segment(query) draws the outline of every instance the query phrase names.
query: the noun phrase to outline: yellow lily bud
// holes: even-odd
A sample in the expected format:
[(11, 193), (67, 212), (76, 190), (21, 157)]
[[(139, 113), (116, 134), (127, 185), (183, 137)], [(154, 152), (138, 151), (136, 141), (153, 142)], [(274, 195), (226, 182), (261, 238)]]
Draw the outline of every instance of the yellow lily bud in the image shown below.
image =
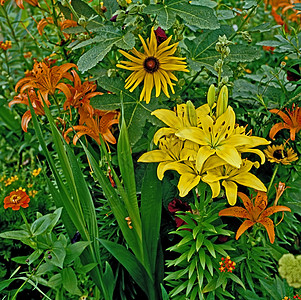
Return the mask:
[(207, 102), (210, 108), (211, 110), (215, 102), (215, 87), (212, 83), (208, 90), (207, 97)]
[(227, 110), (228, 104), (228, 89), (226, 85), (224, 85), (221, 89), (218, 98), (217, 103), (216, 114), (216, 118), (217, 118), (221, 115)]
[(189, 100), (186, 104), (187, 115), (189, 122), (193, 127), (197, 127), (197, 116), (195, 108), (192, 102)]

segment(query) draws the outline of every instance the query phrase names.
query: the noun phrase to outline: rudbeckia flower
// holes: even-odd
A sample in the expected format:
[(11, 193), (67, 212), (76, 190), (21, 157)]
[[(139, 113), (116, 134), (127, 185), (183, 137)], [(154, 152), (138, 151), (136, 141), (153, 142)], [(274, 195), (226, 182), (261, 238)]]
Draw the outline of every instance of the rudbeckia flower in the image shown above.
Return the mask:
[(56, 89), (58, 89), (64, 93), (68, 99), (71, 95), (70, 91), (68, 87), (65, 83), (61, 82), (60, 83), (61, 79), (66, 78), (72, 80), (73, 78), (67, 71), (73, 67), (78, 68), (75, 64), (71, 63), (67, 63), (60, 66), (54, 66), (50, 68), (43, 62), (36, 62), (30, 75), (25, 77), (18, 81), (15, 87), (16, 93), (20, 87), (20, 94), (31, 88), (35, 88), (38, 89), (38, 95), (43, 98), (47, 103), (49, 94), (54, 95)]
[(218, 196), (220, 192), (220, 182), (221, 180), (226, 192), (226, 196), (228, 201), (230, 205), (234, 205), (237, 200), (237, 192), (238, 188), (237, 184), (239, 184), (256, 189), (257, 190), (266, 192), (267, 190), (263, 183), (254, 175), (249, 172), (254, 164), (257, 168), (260, 164), (257, 162), (253, 163), (245, 159), (243, 160), (240, 168), (236, 168), (230, 165), (224, 165), (207, 171), (207, 174), (201, 179), (205, 182), (211, 187), (212, 193), (212, 197), (214, 198)]
[(236, 206), (229, 208), (224, 209), (219, 212), (219, 216), (233, 216), (247, 219), (242, 224), (237, 231), (236, 236), (236, 240), (249, 228), (255, 224), (258, 223), (262, 224), (266, 229), (271, 243), (274, 243), (275, 238), (274, 225), (273, 221), (268, 217), (273, 214), (277, 212), (283, 211), (291, 211), (291, 209), (285, 206), (276, 206), (274, 205), (266, 209), (268, 201), (267, 200), (267, 195), (265, 192), (259, 191), (255, 199), (254, 205), (247, 195), (243, 193), (239, 192), (238, 195), (244, 203), (245, 208), (240, 207)]
[(20, 189), (11, 192), (9, 196), (5, 197), (4, 202), (4, 209), (11, 208), (14, 210), (18, 210), (21, 208), (19, 207), (26, 208), (29, 206), (30, 199), (24, 189), (20, 188)]
[(141, 41), (144, 49), (144, 53), (137, 51), (134, 47), (131, 51), (135, 56), (132, 55), (122, 50), (118, 51), (131, 61), (121, 61), (121, 64), (117, 64), (116, 66), (133, 72), (126, 80), (125, 88), (128, 89), (130, 88), (130, 92), (134, 91), (139, 84), (144, 80), (144, 85), (140, 97), (140, 101), (145, 100), (147, 104), (150, 102), (152, 89), (155, 85), (157, 98), (160, 94), (162, 90), (169, 99), (168, 85), (174, 94), (174, 84), (171, 80), (178, 81), (177, 77), (173, 73), (173, 71), (178, 71), (189, 72), (186, 68), (186, 62), (183, 61), (187, 58), (180, 58), (172, 55), (177, 51), (178, 43), (168, 45), (171, 40), (172, 36), (159, 45), (158, 45), (154, 29), (153, 27), (151, 30), (151, 37), (145, 42), (143, 38), (139, 35)]
[(285, 129), (289, 129), (290, 131), (290, 138), (293, 142), (295, 139), (295, 134), (299, 132), (301, 129), (301, 111), (300, 107), (296, 106), (296, 108), (294, 103), (291, 110), (286, 108), (285, 109), (287, 113), (287, 114), (277, 109), (273, 109), (269, 112), (274, 113), (279, 115), (283, 120), (283, 121), (284, 122), (275, 124), (271, 129), (269, 133), (269, 137), (274, 140), (274, 137), (280, 130)]
[(286, 149), (285, 149), (283, 144), (281, 145), (276, 145), (268, 146), (267, 149), (264, 150), (264, 152), (267, 158), (270, 162), (275, 163), (273, 162), (284, 164), (282, 165), (287, 165), (291, 164), (291, 162), (298, 160), (298, 156), (297, 155), (292, 148)]

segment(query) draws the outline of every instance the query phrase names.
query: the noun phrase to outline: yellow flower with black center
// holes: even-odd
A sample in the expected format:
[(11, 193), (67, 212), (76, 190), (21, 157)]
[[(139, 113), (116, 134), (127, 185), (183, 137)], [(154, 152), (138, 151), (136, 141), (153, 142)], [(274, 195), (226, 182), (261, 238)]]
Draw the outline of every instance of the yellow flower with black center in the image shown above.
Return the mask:
[(116, 66), (133, 72), (126, 80), (125, 88), (133, 92), (143, 80), (144, 84), (140, 97), (140, 101), (145, 100), (147, 104), (150, 102), (151, 94), (154, 85), (156, 89), (156, 98), (161, 94), (161, 89), (168, 98), (170, 98), (168, 87), (169, 86), (172, 92), (175, 93), (173, 87), (175, 84), (170, 80), (178, 81), (177, 77), (171, 72), (176, 71), (190, 72), (186, 68), (186, 62), (183, 61), (187, 58), (183, 58), (173, 56), (177, 49), (178, 43), (168, 45), (172, 37), (172, 36), (159, 45), (157, 43), (156, 35), (152, 27), (150, 40), (149, 38), (145, 41), (139, 34), (139, 37), (143, 45), (144, 53), (137, 51), (134, 47), (131, 51), (135, 56), (132, 55), (122, 50), (118, 51), (131, 61), (121, 61), (121, 64), (117, 64)]
[(292, 163), (291, 162), (298, 160), (298, 156), (297, 155), (292, 148), (286, 149), (285, 150), (284, 144), (280, 145), (276, 145), (268, 146), (267, 149), (264, 150), (264, 152), (268, 160), (273, 163), (280, 163), (284, 165), (288, 165)]

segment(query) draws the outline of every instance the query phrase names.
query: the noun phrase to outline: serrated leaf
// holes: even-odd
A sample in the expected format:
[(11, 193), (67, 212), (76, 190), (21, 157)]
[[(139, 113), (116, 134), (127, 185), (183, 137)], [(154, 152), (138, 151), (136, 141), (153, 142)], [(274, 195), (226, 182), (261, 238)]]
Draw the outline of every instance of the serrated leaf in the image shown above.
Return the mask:
[(247, 45), (231, 45), (229, 46), (230, 50), (230, 53), (228, 57), (227, 58), (228, 61), (233, 62), (250, 62), (260, 58), (261, 54), (257, 47), (255, 47)]
[(148, 6), (143, 11), (148, 14), (156, 14), (160, 27), (165, 30), (169, 29), (172, 26), (176, 19), (176, 16), (178, 16), (184, 20), (187, 24), (195, 26), (201, 29), (216, 29), (220, 27), (218, 20), (214, 13), (213, 9), (209, 7), (197, 5), (193, 5), (186, 3), (181, 0), (170, 0), (162, 4), (152, 4)]

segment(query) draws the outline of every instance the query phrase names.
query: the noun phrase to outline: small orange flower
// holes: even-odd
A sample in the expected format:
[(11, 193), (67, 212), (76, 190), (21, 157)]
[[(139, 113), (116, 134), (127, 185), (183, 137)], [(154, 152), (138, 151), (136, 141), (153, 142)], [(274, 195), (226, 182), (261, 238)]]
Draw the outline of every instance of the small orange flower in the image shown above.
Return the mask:
[(225, 271), (232, 273), (232, 272), (235, 268), (236, 263), (233, 261), (231, 261), (230, 256), (225, 257), (227, 258), (222, 257), (221, 259), (220, 266), (219, 270), (222, 272), (227, 272)]
[[(70, 91), (66, 83), (60, 82), (64, 77), (70, 80), (74, 79), (67, 71), (73, 67), (78, 68), (75, 64), (71, 63), (67, 63), (60, 66), (54, 66), (50, 68), (43, 62), (36, 62), (30, 75), (25, 77), (18, 81), (15, 87), (16, 93), (20, 87), (20, 94), (31, 88), (35, 88), (38, 89), (38, 96), (43, 98), (47, 103), (49, 94), (54, 95), (56, 89), (58, 89), (64, 93), (68, 99), (71, 95)], [(41, 99), (41, 103), (43, 102)]]
[(18, 210), (21, 208), (19, 207), (26, 208), (29, 206), (30, 199), (25, 190), (21, 188), (15, 191), (12, 191), (9, 196), (5, 197), (4, 202), (4, 209), (11, 208), (14, 210)]
[(254, 206), (250, 199), (244, 193), (238, 192), (238, 196), (240, 197), (244, 204), (245, 208), (240, 207), (236, 206), (229, 208), (224, 209), (219, 212), (219, 216), (233, 216), (241, 218), (245, 218), (248, 219), (244, 221), (237, 231), (236, 236), (236, 240), (249, 228), (255, 224), (258, 223), (262, 224), (266, 229), (271, 243), (274, 243), (275, 238), (274, 225), (273, 221), (267, 217), (277, 212), (284, 211), (291, 211), (291, 209), (285, 206), (276, 206), (274, 205), (266, 209), (267, 203), (267, 194), (264, 192), (258, 191), (255, 201)]
[(289, 109), (285, 108), (287, 114), (277, 109), (273, 109), (269, 112), (277, 114), (282, 118), (284, 122), (275, 124), (271, 129), (269, 135), (270, 139), (274, 139), (274, 137), (278, 132), (279, 131), (283, 129), (289, 129), (290, 131), (290, 138), (293, 142), (295, 139), (295, 134), (299, 132), (301, 129), (301, 111), (300, 107), (294, 105), (293, 103), (292, 109)]
[(5, 42), (1, 41), (0, 42), (0, 48), (4, 50), (5, 51), (10, 48), (12, 47), (12, 42), (7, 40)]

